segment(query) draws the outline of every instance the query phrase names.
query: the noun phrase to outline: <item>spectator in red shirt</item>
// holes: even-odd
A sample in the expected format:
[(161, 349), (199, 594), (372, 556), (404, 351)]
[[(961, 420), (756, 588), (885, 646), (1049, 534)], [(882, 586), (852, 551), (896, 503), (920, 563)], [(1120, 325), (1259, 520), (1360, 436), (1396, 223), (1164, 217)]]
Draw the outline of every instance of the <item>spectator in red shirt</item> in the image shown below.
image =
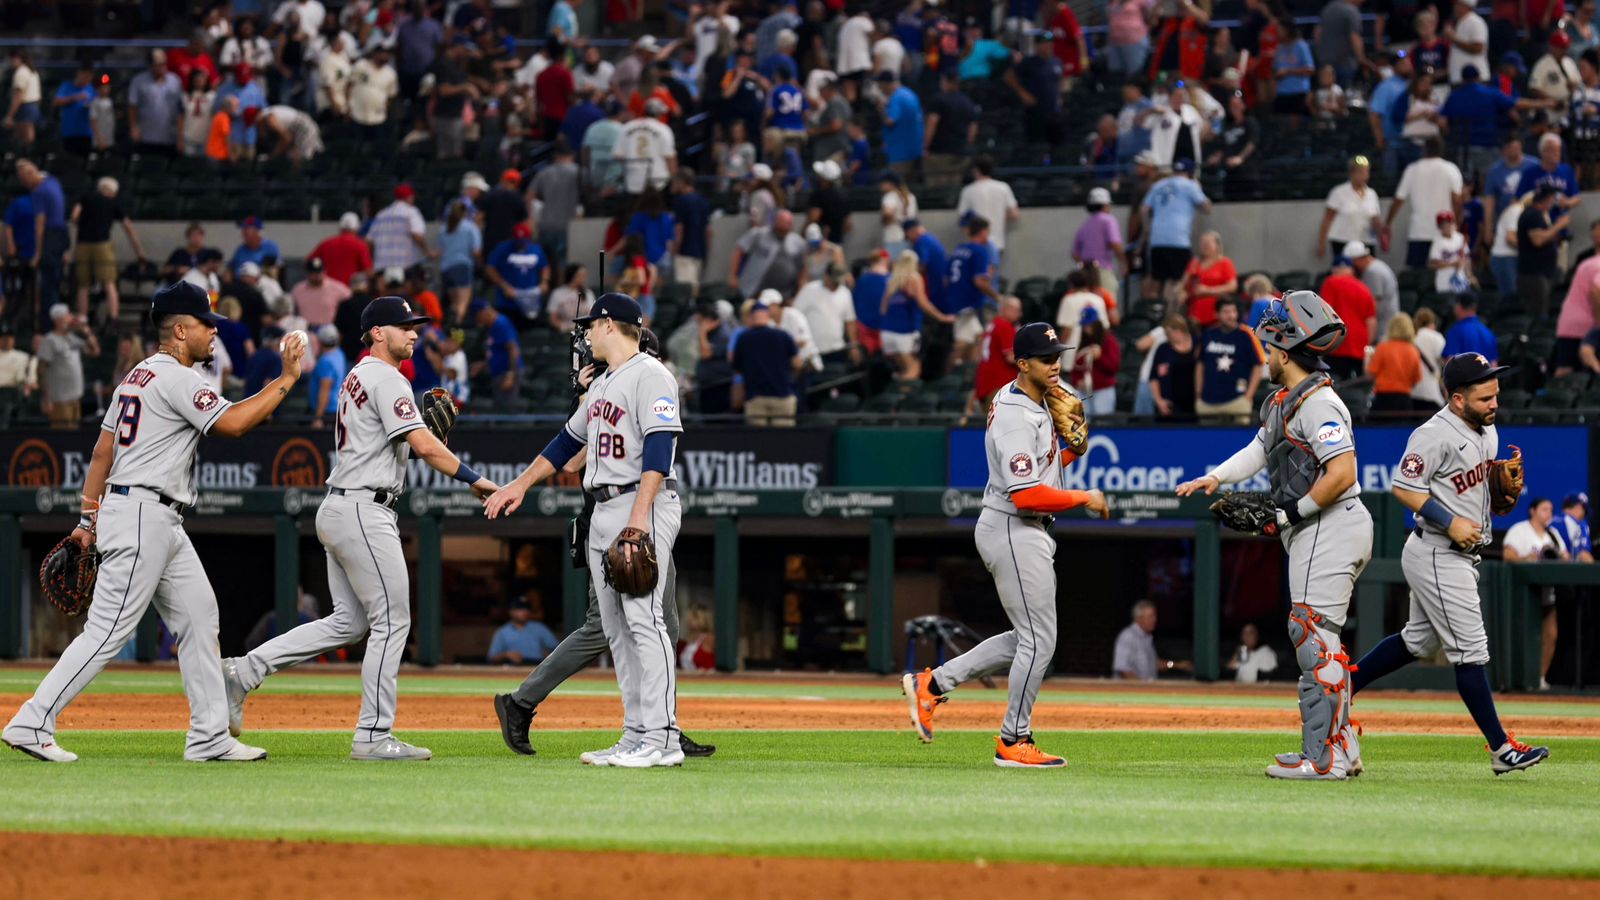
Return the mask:
[(1188, 297), (1188, 314), (1202, 330), (1212, 327), (1217, 321), (1216, 307), (1219, 301), (1233, 297), (1240, 290), (1235, 264), (1224, 254), (1222, 239), (1217, 231), (1206, 231), (1199, 240), (1199, 254), (1190, 261), (1186, 274)]
[(1082, 74), (1089, 57), (1082, 29), (1071, 7), (1066, 2), (1051, 2), (1057, 8), (1052, 16), (1046, 9), (1048, 27), (1053, 33), (1052, 50), (1062, 65), (1063, 85), (1063, 92), (1071, 90), (1074, 78)]
[(207, 73), (207, 86), (213, 88), (220, 84), (220, 73), (216, 63), (208, 51), (208, 37), (205, 30), (197, 30), (191, 34), (187, 47), (168, 51), (168, 66), (170, 71), (177, 75), (181, 84), (190, 85), (192, 72), (199, 70)]
[(552, 62), (535, 78), (534, 93), (541, 125), (541, 134), (548, 140), (553, 140), (560, 131), (561, 126), (573, 101), (575, 90), (573, 74), (566, 64), (565, 48), (559, 38), (551, 38), (547, 41), (546, 53)]
[(1070, 378), (1070, 385), (1081, 397), (1085, 397), (1085, 413), (1091, 416), (1115, 413), (1116, 402), (1115, 389), (1117, 376), (1121, 368), (1120, 344), (1102, 320), (1098, 309), (1089, 305), (1083, 310), (1079, 335), (1079, 343)]
[(1017, 371), (1012, 348), (1016, 332), (1016, 323), (1022, 317), (1022, 303), (1016, 296), (1002, 297), (997, 316), (986, 328), (981, 343), (980, 360), (976, 373), (975, 389), (967, 404), (965, 416), (980, 410), (986, 417), (990, 400), (996, 391), (1015, 379)]
[(373, 266), (371, 251), (366, 241), (359, 236), (360, 218), (353, 212), (346, 212), (339, 219), (339, 233), (320, 242), (306, 259), (321, 259), (324, 265), (326, 276), (348, 286), (356, 273), (371, 273)]
[(1320, 286), (1319, 293), (1345, 323), (1347, 332), (1341, 344), (1325, 357), (1336, 381), (1360, 378), (1364, 369), (1367, 349), (1376, 330), (1376, 301), (1367, 286), (1354, 274), (1353, 265), (1349, 258), (1340, 256), (1334, 260), (1330, 274)]

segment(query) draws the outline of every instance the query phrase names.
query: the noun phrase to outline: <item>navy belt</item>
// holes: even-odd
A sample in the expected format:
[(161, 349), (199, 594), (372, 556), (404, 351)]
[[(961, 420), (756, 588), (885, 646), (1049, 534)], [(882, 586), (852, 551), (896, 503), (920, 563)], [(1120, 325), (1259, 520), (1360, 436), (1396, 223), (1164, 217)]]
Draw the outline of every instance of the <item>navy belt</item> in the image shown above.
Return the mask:
[(386, 490), (348, 490), (330, 486), (328, 494), (338, 496), (345, 496), (358, 501), (367, 500), (390, 509), (395, 509), (400, 494)]
[[(632, 493), (638, 490), (639, 485), (636, 483), (627, 485), (610, 485), (597, 487), (591, 493), (598, 502), (603, 503), (620, 496)], [(678, 492), (678, 482), (674, 479), (665, 479), (662, 485), (662, 490)]]
[(107, 492), (130, 497), (130, 499), (147, 499), (134, 494), (135, 491), (149, 495), (148, 499), (153, 499), (162, 505), (182, 514), (188, 509), (188, 505), (165, 495), (155, 490), (141, 487), (112, 484), (108, 484), (106, 488)]

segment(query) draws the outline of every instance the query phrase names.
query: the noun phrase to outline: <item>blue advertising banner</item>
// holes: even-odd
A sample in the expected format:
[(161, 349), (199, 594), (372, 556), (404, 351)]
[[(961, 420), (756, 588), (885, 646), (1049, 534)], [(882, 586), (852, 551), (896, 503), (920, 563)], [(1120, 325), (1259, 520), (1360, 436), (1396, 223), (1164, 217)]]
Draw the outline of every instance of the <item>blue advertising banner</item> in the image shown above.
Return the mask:
[[(1208, 472), (1254, 438), (1255, 428), (1159, 428), (1113, 427), (1092, 431), (1087, 453), (1065, 471), (1064, 489), (1169, 492), (1182, 482)], [(1505, 528), (1524, 517), (1529, 497), (1561, 498), (1568, 493), (1589, 490), (1589, 432), (1585, 426), (1506, 426), (1498, 429), (1503, 458), (1510, 443), (1521, 447), (1530, 463), (1526, 471), (1526, 491), (1515, 512), (1495, 519), (1496, 528)], [(1387, 492), (1413, 427), (1396, 425), (1358, 425), (1356, 439), (1360, 484), (1364, 491)], [(959, 430), (950, 432), (949, 485), (955, 488), (982, 488), (987, 478), (983, 430)], [(1234, 489), (1268, 490), (1264, 472)]]

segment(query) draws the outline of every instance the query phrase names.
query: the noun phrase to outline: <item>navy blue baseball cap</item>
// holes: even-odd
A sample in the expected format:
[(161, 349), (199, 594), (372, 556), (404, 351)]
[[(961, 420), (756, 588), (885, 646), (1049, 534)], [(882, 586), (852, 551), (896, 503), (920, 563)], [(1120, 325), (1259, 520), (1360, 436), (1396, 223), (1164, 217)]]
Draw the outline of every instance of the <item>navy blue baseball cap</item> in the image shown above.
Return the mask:
[(362, 312), (360, 322), (362, 333), (368, 333), (373, 327), (386, 326), (394, 326), (403, 327), (431, 322), (430, 317), (420, 314), (406, 298), (393, 295), (387, 295), (376, 298), (368, 303)]
[(179, 281), (157, 291), (152, 298), (151, 312), (152, 320), (157, 321), (166, 316), (187, 315), (211, 323), (226, 321), (225, 317), (217, 314), (212, 310), (208, 293), (204, 289), (190, 281)]
[(642, 310), (635, 299), (625, 294), (616, 292), (608, 292), (597, 299), (588, 315), (576, 318), (575, 323), (587, 327), (597, 319), (608, 318), (618, 322), (642, 327)]
[(1175, 172), (1188, 172), (1193, 171), (1194, 167), (1193, 161), (1186, 158), (1175, 160), (1172, 167)]
[(1018, 330), (1014, 338), (1013, 354), (1016, 359), (1043, 357), (1058, 355), (1069, 348), (1060, 341), (1053, 325), (1043, 322), (1036, 322), (1024, 326)]
[(1450, 357), (1443, 366), (1442, 377), (1447, 393), (1453, 393), (1462, 388), (1489, 380), (1513, 369), (1513, 367), (1495, 365), (1480, 353), (1466, 352)]

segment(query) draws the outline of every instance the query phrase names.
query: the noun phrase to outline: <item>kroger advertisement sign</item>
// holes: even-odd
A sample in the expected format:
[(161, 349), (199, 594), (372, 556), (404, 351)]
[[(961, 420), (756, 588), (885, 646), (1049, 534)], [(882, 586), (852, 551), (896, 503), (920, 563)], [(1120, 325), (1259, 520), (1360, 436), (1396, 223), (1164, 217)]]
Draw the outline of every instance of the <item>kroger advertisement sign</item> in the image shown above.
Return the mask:
[[(1087, 453), (1066, 470), (1062, 488), (1085, 490), (1170, 492), (1180, 483), (1210, 471), (1255, 437), (1254, 428), (1133, 428), (1113, 427), (1092, 431)], [(1499, 429), (1502, 457), (1508, 455), (1507, 444), (1520, 446), (1528, 463), (1523, 501), (1512, 515), (1496, 518), (1496, 527), (1506, 527), (1523, 517), (1528, 497), (1550, 497), (1558, 502), (1567, 493), (1589, 490), (1589, 432), (1584, 426), (1540, 426), (1507, 426)], [(1363, 491), (1388, 492), (1412, 428), (1394, 425), (1357, 426), (1355, 438), (1360, 480)], [(961, 430), (950, 432), (949, 485), (956, 488), (981, 488), (988, 478), (983, 431)], [(1268, 490), (1264, 472), (1235, 489)]]

